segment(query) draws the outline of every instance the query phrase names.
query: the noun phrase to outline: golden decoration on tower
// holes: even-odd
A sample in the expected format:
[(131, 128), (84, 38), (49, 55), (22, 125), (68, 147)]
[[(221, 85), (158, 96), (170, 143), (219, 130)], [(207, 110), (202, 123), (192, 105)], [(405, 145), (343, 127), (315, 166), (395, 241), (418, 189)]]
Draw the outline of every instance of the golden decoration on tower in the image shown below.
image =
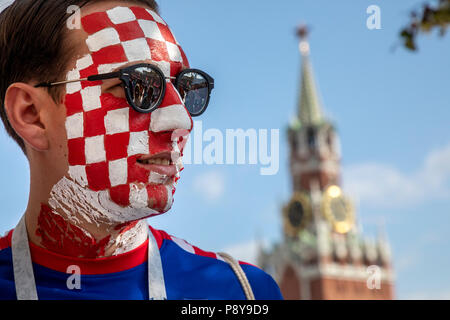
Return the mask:
[(309, 197), (308, 195), (302, 192), (295, 192), (292, 197), (289, 203), (283, 209), (283, 218), (285, 233), (292, 237), (297, 237), (299, 233), (311, 220), (312, 214), (312, 210)]
[(325, 217), (331, 224), (336, 232), (343, 234), (351, 230), (354, 225), (354, 211), (353, 206), (351, 202), (343, 193), (340, 187), (335, 185), (330, 185), (325, 191), (323, 195), (322, 206), (322, 211)]

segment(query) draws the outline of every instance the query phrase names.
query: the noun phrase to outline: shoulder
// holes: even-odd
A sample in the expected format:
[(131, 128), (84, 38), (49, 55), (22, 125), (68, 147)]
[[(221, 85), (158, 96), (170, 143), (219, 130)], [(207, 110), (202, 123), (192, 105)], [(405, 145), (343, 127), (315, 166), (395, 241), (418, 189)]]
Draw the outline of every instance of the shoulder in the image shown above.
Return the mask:
[[(243, 291), (239, 281), (231, 268), (217, 252), (205, 251), (183, 239), (171, 235), (161, 230), (157, 230), (150, 227), (160, 248), (164, 268), (168, 278), (172, 276), (178, 279), (181, 277), (185, 279), (181, 285), (178, 280), (177, 287), (184, 285), (189, 286), (191, 280), (198, 290), (202, 290), (207, 293), (207, 298), (212, 299), (244, 299)], [(267, 300), (282, 299), (279, 287), (270, 275), (256, 266), (239, 260), (240, 265), (248, 278), (256, 299), (261, 300)], [(195, 291), (196, 296), (203, 294), (199, 291)], [(225, 295), (228, 291), (229, 295)]]
[(263, 270), (256, 266), (240, 261), (241, 266), (246, 274), (251, 286), (255, 296), (255, 300), (279, 300), (283, 299), (280, 289), (278, 285), (272, 277), (272, 276), (267, 273)]
[(183, 251), (199, 257), (205, 257), (223, 261), (223, 259), (217, 254), (213, 252), (205, 251), (191, 244), (185, 240), (169, 234), (163, 230), (159, 230), (149, 227), (155, 237), (159, 248), (161, 249), (165, 246), (169, 245), (170, 246), (175, 245), (177, 249), (182, 249)]

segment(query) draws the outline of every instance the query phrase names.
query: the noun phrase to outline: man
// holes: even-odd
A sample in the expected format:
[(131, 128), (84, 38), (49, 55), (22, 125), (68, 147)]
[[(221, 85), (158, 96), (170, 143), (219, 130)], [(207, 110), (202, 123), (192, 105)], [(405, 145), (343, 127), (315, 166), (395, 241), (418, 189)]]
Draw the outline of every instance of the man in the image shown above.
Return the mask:
[[(183, 240), (148, 226), (145, 219), (168, 211), (171, 207), (176, 184), (183, 166), (181, 160), (184, 145), (193, 125), (192, 117), (202, 114), (206, 109), (214, 82), (206, 72), (190, 68), (186, 56), (167, 25), (157, 12), (157, 4), (152, 0), (118, 1), (45, 0), (17, 0), (0, 14), (0, 93), (3, 104), (0, 113), (7, 131), (23, 150), (30, 163), (30, 194), (26, 212), (16, 228), (0, 239), (0, 299), (246, 299), (281, 299), (278, 287), (271, 277), (256, 267), (243, 263), (236, 263), (228, 256), (204, 251)], [(68, 21), (67, 8), (74, 5), (82, 8)]]

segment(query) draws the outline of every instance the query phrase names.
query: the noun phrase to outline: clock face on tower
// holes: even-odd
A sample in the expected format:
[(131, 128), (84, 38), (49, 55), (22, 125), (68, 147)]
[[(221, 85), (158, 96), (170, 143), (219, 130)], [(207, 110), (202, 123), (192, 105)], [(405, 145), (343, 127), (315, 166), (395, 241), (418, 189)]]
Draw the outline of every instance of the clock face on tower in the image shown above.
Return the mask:
[(301, 224), (303, 219), (304, 213), (303, 205), (302, 203), (298, 201), (293, 201), (295, 202), (292, 202), (288, 209), (288, 219), (291, 225), (296, 228), (300, 227)]
[(311, 208), (309, 198), (307, 194), (296, 192), (293, 196), (291, 200), (285, 208), (284, 207), (283, 214), (285, 231), (288, 235), (293, 237), (297, 237), (299, 232), (307, 225), (311, 218)]
[(354, 216), (353, 207), (349, 199), (343, 194), (342, 190), (338, 186), (332, 185), (327, 188), (323, 196), (322, 206), (322, 210), (326, 219), (331, 223), (335, 231), (339, 233), (347, 233), (353, 227), (354, 223)]

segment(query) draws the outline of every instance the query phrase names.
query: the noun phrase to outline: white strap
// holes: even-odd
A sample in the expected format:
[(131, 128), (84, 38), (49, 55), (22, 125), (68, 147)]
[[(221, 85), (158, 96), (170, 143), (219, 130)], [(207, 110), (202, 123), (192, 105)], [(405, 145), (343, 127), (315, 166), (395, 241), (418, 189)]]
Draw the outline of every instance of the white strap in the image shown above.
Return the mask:
[(246, 275), (239, 263), (239, 262), (229, 255), (225, 253), (221, 252), (222, 253), (218, 253), (231, 267), (236, 275), (244, 291), (247, 300), (255, 300), (254, 294), (250, 284)]
[(18, 300), (38, 300), (37, 292), (29, 246), (25, 219), (25, 215), (24, 215), (15, 229), (14, 229), (12, 237), (12, 255), (15, 285), (16, 289), (16, 295)]
[(162, 263), (158, 246), (153, 234), (149, 227), (148, 229), (148, 280), (149, 300), (167, 300), (167, 297), (163, 272)]

